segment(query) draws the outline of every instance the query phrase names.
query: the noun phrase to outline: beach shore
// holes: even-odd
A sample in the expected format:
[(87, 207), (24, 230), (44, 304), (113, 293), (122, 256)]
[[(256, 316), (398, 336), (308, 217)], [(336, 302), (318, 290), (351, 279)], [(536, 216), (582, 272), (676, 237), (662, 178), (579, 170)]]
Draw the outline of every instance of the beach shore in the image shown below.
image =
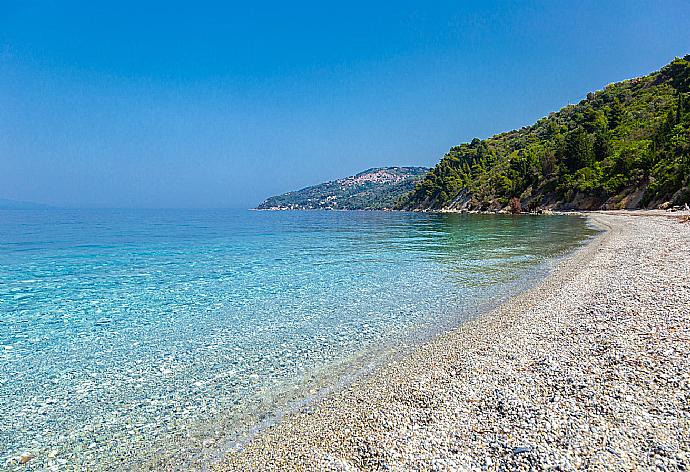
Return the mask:
[(229, 452), (216, 470), (532, 470), (547, 469), (688, 470), (690, 466), (690, 223), (662, 215), (595, 213), (588, 218), (607, 230), (561, 263), (545, 280), (496, 309), (434, 339), (403, 359), (392, 362), (315, 404), (308, 405), (260, 433), (241, 450)]

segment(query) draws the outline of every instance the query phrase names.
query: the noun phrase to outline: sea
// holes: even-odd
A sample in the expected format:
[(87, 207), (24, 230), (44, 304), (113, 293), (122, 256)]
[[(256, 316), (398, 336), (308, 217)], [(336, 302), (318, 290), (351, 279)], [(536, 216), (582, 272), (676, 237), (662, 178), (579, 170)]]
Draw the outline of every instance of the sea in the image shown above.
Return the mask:
[(151, 210), (40, 210), (0, 210), (0, 467), (24, 471), (17, 458), (35, 456), (26, 464), (36, 470), (80, 470), (187, 469), (214, 462), (293, 409), (299, 408), (425, 342), (525, 290), (547, 275), (559, 258), (578, 248), (596, 233), (582, 217), (558, 215), (493, 215), (350, 211)]

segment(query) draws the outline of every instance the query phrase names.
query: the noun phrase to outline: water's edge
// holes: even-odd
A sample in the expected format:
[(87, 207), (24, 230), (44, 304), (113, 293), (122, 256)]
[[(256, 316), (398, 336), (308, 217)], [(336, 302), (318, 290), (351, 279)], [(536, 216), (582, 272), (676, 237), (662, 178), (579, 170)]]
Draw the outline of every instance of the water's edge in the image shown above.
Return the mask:
[(299, 212), (287, 215), (229, 211), (115, 211), (0, 213), (0, 363), (8, 362), (0, 378), (0, 441), (4, 458), (18, 466), (19, 453), (33, 453), (32, 467), (76, 467), (101, 470), (147, 470), (204, 469), (248, 445), (255, 437), (296, 412), (308, 410), (362, 379), (486, 313), (540, 283), (566, 258), (596, 234), (584, 215), (422, 215), (414, 214)]
[[(456, 323), (421, 333), (416, 333), (418, 337), (409, 339), (402, 345), (389, 346), (383, 350), (372, 349), (341, 361), (340, 373), (335, 375), (331, 370), (324, 372), (321, 381), (326, 384), (313, 392), (300, 397), (277, 409), (247, 430), (231, 432), (213, 448), (177, 463), (176, 470), (185, 470), (191, 467), (207, 471), (212, 465), (220, 463), (226, 454), (241, 450), (255, 438), (290, 415), (313, 407), (331, 395), (343, 390), (388, 364), (399, 361), (408, 356), (425, 344), (454, 331), (470, 321), (476, 321), (518, 296), (535, 288), (553, 274), (562, 263), (574, 257), (608, 232), (609, 228), (601, 222), (584, 213), (562, 213), (568, 217), (584, 219), (587, 226), (597, 232), (582, 240), (578, 245), (548, 259), (536, 266), (524, 271), (522, 279), (506, 285), (510, 287), (493, 300), (483, 302), (474, 308), (472, 316), (458, 319)], [(550, 215), (527, 214), (522, 217), (549, 217)]]

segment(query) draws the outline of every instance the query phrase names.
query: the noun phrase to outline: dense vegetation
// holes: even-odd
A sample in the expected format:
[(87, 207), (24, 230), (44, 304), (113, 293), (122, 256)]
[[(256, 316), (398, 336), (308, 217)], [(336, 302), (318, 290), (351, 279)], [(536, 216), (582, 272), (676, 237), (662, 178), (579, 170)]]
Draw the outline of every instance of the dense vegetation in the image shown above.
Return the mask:
[(462, 209), (491, 210), (507, 208), (516, 197), (523, 209), (549, 208), (578, 209), (654, 207), (684, 204), (690, 201), (690, 55), (675, 60), (660, 70), (647, 76), (609, 85), (603, 90), (588, 94), (586, 99), (575, 105), (569, 105), (528, 127), (453, 147), (413, 190), (398, 202), (398, 209)]
[(256, 208), (261, 209), (332, 209), (353, 210), (376, 209), (391, 209), (402, 197), (410, 192), (430, 169), (422, 167), (388, 167), (382, 168), (369, 169), (356, 175), (268, 198)]

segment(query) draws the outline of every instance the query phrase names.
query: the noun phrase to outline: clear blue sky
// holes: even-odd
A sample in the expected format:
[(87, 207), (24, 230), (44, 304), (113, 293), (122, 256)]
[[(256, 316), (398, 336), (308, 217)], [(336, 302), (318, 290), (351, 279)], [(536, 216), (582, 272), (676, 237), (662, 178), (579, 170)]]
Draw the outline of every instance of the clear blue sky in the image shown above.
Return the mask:
[(267, 196), (383, 165), (434, 165), (451, 145), (523, 126), (614, 81), (645, 74), (690, 51), (690, 1), (452, 2), (216, 2), (37, 2), (4, 0), (0, 9), (0, 197), (78, 207), (249, 207)]

